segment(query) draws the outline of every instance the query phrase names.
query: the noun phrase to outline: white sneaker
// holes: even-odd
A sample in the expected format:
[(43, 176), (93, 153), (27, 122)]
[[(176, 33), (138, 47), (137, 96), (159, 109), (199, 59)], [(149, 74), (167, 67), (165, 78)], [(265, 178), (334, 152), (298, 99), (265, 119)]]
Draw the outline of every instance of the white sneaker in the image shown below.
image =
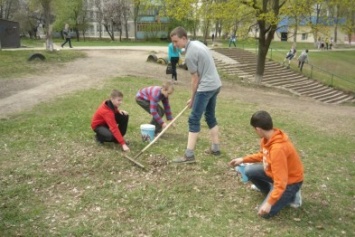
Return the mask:
[(252, 191), (253, 190), (258, 191), (260, 192), (260, 188), (259, 190), (253, 183), (251, 186)]
[(301, 207), (302, 203), (302, 201), (301, 190), (299, 190), (295, 195), (295, 197), (293, 201), (293, 202), (290, 203), (290, 207), (294, 208), (298, 208)]

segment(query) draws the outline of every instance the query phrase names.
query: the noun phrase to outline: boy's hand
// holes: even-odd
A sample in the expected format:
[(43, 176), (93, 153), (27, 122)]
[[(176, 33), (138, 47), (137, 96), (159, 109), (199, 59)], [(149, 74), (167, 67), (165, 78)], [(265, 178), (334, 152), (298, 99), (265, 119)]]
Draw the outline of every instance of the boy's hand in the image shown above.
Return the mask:
[(122, 146), (122, 150), (125, 152), (129, 152), (130, 150), (130, 148), (125, 144), (123, 145)]
[(192, 106), (193, 100), (191, 99), (189, 99), (186, 104), (187, 105), (188, 105), (191, 110)]
[(264, 203), (263, 203), (261, 207), (260, 207), (258, 211), (258, 215), (261, 216), (268, 214), (270, 211), (272, 206), (267, 202), (266, 202)]
[(233, 167), (237, 166), (243, 163), (243, 158), (236, 158), (232, 160), (228, 163), (228, 164)]
[(175, 124), (175, 123), (170, 122), (173, 120), (171, 120), (168, 122), (173, 124), (169, 125), (174, 128), (176, 127)]
[(124, 115), (128, 115), (128, 112), (123, 110), (120, 110), (120, 113)]

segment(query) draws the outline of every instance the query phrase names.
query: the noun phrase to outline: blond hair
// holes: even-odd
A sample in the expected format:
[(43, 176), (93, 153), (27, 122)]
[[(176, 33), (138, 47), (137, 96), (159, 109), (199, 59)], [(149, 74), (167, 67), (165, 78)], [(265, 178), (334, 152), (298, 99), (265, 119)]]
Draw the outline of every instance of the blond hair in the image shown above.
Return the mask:
[(113, 89), (110, 95), (111, 99), (112, 98), (120, 97), (123, 98), (123, 93), (121, 91), (114, 89)]
[(162, 90), (166, 91), (170, 92), (168, 91), (173, 92), (174, 90), (173, 83), (169, 81), (165, 81), (167, 82), (164, 82), (162, 86)]

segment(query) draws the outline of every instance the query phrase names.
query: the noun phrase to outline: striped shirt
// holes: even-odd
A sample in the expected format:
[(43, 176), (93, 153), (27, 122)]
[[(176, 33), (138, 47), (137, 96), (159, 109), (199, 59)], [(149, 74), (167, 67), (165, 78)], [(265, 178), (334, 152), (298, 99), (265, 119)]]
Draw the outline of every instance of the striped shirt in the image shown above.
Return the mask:
[(164, 122), (158, 113), (157, 109), (158, 105), (159, 102), (162, 101), (167, 120), (172, 120), (172, 115), (169, 102), (169, 99), (164, 96), (161, 92), (161, 87), (159, 86), (152, 86), (140, 89), (136, 95), (136, 99), (141, 100), (149, 101), (150, 103), (150, 113), (153, 117), (159, 124), (163, 124)]

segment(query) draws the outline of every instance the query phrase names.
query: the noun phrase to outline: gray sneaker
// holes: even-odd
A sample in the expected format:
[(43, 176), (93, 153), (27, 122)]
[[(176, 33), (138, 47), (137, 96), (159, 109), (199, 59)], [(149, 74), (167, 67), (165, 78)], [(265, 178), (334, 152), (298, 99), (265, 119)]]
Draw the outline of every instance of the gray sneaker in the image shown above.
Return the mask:
[(295, 197), (293, 201), (293, 202), (290, 203), (290, 207), (294, 208), (298, 208), (301, 207), (302, 203), (302, 201), (301, 190), (299, 190), (295, 195)]
[(215, 151), (213, 151), (212, 149), (208, 149), (203, 152), (207, 155), (219, 156), (221, 153), (219, 150)]
[(180, 157), (173, 160), (172, 162), (177, 164), (181, 164), (186, 163), (184, 164), (196, 163), (195, 157), (194, 156), (190, 157), (188, 157), (185, 155), (182, 157)]

